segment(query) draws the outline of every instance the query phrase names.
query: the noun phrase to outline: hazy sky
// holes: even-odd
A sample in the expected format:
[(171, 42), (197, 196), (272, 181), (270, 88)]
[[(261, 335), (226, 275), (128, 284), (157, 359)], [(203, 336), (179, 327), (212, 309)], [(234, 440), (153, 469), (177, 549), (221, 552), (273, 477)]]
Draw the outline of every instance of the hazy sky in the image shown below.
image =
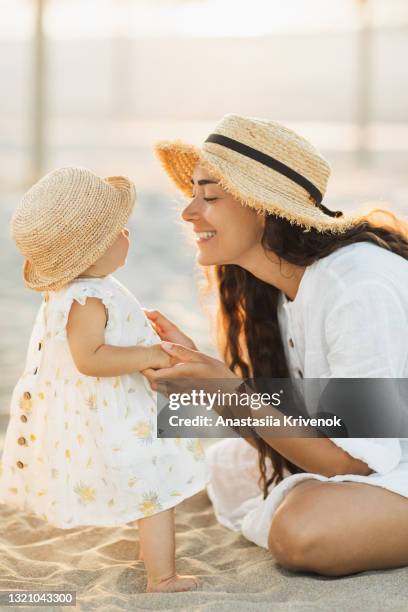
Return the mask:
[[(48, 35), (54, 37), (99, 36), (110, 36), (115, 33), (142, 36), (166, 35), (197, 36), (252, 36), (281, 32), (307, 31), (339, 29), (350, 29), (356, 27), (359, 0), (250, 0), (166, 0), (45, 0), (47, 5), (46, 26)], [(0, 36), (16, 38), (31, 35), (35, 0), (0, 0)], [(367, 0), (371, 6), (373, 20), (384, 25), (408, 25), (408, 0)]]

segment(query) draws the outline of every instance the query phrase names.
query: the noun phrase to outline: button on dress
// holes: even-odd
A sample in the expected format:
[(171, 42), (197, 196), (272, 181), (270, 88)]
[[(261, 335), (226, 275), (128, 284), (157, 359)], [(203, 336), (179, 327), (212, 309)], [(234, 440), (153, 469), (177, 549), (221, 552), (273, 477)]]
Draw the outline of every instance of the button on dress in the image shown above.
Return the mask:
[[(308, 266), (303, 275), (295, 299), (291, 302), (281, 291), (278, 309), (278, 320), (291, 378), (408, 378), (408, 260), (367, 241), (346, 246)], [(271, 487), (265, 501), (257, 485), (259, 475), (257, 450), (241, 439), (230, 439), (215, 443), (206, 452), (211, 474), (211, 481), (207, 489), (219, 522), (233, 530), (241, 531), (246, 538), (264, 548), (268, 548), (267, 538), (273, 514), (290, 490), (301, 481), (310, 478), (326, 482), (354, 481), (382, 487), (407, 498), (408, 510), (408, 438), (329, 438), (351, 456), (364, 461), (374, 471), (371, 475), (342, 474), (331, 477), (306, 472), (294, 474), (285, 469), (280, 483)], [(269, 459), (266, 466), (271, 469)]]
[(183, 438), (165, 439), (157, 438), (157, 412), (156, 393), (152, 391), (146, 378), (140, 372), (114, 377), (92, 377), (81, 374), (76, 368), (70, 352), (66, 334), (66, 324), (73, 299), (84, 305), (88, 297), (100, 298), (107, 310), (108, 320), (105, 330), (105, 343), (119, 346), (148, 345), (160, 342), (134, 295), (112, 275), (101, 278), (77, 278), (59, 291), (45, 293), (30, 338), (24, 370), (13, 391), (8, 425), (0, 470), (0, 502), (37, 515), (59, 528), (71, 528), (83, 525), (116, 526), (142, 518), (172, 507), (203, 489), (208, 481), (208, 470), (200, 440)]

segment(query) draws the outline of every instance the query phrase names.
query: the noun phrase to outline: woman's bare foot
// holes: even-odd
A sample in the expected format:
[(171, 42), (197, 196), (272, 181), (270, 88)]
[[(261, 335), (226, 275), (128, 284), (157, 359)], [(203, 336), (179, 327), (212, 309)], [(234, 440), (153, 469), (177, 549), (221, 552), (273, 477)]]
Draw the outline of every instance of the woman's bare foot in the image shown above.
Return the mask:
[(199, 587), (199, 581), (197, 577), (188, 575), (182, 576), (176, 574), (170, 577), (159, 582), (148, 581), (146, 592), (155, 593), (164, 592), (179, 592), (195, 590)]

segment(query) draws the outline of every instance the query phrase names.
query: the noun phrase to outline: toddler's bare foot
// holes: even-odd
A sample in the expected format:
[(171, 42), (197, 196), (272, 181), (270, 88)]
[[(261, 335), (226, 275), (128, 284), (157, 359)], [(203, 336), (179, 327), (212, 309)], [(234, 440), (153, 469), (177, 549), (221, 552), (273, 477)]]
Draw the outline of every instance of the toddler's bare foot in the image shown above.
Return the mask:
[(146, 592), (178, 592), (196, 590), (199, 585), (199, 581), (197, 577), (188, 575), (182, 576), (176, 574), (176, 575), (170, 577), (159, 582), (148, 581)]

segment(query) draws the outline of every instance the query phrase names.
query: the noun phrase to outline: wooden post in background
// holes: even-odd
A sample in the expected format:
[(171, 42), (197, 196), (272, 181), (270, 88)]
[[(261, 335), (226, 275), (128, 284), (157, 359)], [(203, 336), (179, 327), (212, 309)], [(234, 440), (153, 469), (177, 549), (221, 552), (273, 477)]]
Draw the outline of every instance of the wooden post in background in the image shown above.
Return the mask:
[(369, 160), (370, 144), (370, 122), (372, 119), (371, 115), (372, 77), (372, 32), (370, 20), (370, 13), (369, 0), (357, 0), (358, 19), (357, 44), (356, 95), (356, 150), (357, 156), (360, 162), (365, 163)]
[(33, 45), (33, 66), (32, 89), (31, 112), (30, 122), (32, 147), (31, 148), (31, 157), (30, 182), (36, 181), (43, 174), (45, 165), (45, 150), (46, 96), (45, 92), (46, 88), (46, 58), (45, 45), (44, 22), (44, 16), (46, 0), (35, 0), (35, 23)]

